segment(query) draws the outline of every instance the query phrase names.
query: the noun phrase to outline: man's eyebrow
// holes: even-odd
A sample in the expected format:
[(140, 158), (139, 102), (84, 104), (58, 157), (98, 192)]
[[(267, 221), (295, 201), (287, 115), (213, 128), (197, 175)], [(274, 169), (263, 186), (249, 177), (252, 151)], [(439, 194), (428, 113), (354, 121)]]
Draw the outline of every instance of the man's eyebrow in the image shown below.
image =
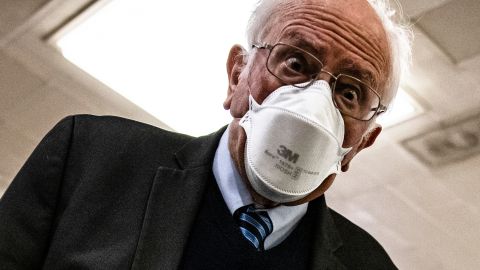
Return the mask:
[(339, 62), (338, 69), (339, 72), (348, 75), (355, 77), (359, 79), (363, 82), (367, 84), (371, 87), (376, 90), (377, 86), (378, 87), (376, 78), (374, 74), (371, 70), (366, 69), (355, 63), (354, 63), (352, 59), (344, 59)]
[(323, 59), (326, 52), (326, 48), (325, 47), (320, 45), (321, 44), (314, 44), (311, 42), (304, 40), (295, 40), (293, 45), (299, 47), (308, 52), (323, 62)]
[(305, 39), (305, 36), (301, 36), (297, 33), (293, 32), (294, 33), (288, 33), (284, 36), (288, 38), (288, 39), (289, 40), (284, 43), (298, 47), (313, 55), (314, 56), (323, 63), (324, 59), (323, 58), (327, 51), (325, 45), (318, 42), (311, 41)]

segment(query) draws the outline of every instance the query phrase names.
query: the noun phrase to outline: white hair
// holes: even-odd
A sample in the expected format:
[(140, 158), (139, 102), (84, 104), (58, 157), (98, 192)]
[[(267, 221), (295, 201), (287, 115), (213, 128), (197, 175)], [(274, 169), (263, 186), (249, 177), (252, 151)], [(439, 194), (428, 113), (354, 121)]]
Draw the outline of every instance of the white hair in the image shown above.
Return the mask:
[[(409, 26), (407, 25), (402, 13), (400, 4), (396, 1), (400, 11), (398, 14), (390, 5), (388, 0), (367, 0), (376, 12), (380, 19), (385, 30), (390, 50), (391, 60), (391, 69), (390, 76), (387, 83), (388, 87), (395, 93), (399, 86), (401, 77), (409, 71), (411, 61), (413, 34)], [(247, 30), (247, 39), (250, 46), (260, 38), (266, 30), (265, 27), (269, 27), (268, 20), (274, 18), (277, 12), (281, 12), (282, 6), (287, 5), (293, 0), (259, 0), (255, 9), (250, 18)]]

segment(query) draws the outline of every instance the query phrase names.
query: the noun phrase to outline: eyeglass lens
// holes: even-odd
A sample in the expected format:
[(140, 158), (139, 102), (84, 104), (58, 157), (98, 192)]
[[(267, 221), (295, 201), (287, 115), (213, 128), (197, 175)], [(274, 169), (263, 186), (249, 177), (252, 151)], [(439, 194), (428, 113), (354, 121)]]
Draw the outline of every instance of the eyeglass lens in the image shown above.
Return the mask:
[[(267, 61), (267, 69), (275, 76), (284, 83), (298, 87), (306, 87), (304, 83), (316, 80), (320, 72), (322, 72), (323, 64), (311, 54), (299, 48), (289, 45), (279, 43), (270, 49), (270, 54)], [(344, 74), (340, 74), (335, 78), (332, 86), (333, 95), (333, 99), (336, 106), (342, 113), (360, 120), (369, 120), (374, 116), (380, 103), (378, 95), (367, 85), (357, 78)]]

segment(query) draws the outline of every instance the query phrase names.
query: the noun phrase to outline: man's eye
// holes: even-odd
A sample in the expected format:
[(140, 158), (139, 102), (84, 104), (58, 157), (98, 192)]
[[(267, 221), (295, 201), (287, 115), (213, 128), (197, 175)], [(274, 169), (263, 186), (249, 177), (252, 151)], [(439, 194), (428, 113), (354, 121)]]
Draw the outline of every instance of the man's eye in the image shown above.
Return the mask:
[(359, 88), (352, 85), (346, 84), (340, 84), (336, 86), (336, 92), (340, 94), (344, 100), (349, 102), (352, 103), (357, 103), (361, 97), (361, 91)]
[(354, 90), (350, 89), (348, 89), (344, 91), (343, 96), (347, 99), (351, 101), (355, 100), (356, 98), (357, 100), (357, 94)]
[(306, 62), (303, 58), (294, 56), (290, 57), (285, 60), (285, 65), (291, 70), (295, 72), (302, 73), (302, 74), (306, 72), (307, 67), (307, 63)]

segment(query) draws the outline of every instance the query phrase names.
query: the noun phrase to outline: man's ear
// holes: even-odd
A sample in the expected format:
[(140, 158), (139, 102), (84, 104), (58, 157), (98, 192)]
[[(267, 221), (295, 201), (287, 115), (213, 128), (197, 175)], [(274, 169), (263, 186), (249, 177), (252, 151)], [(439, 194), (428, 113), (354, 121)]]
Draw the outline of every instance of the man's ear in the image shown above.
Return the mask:
[(373, 127), (363, 136), (361, 141), (357, 146), (353, 147), (352, 152), (354, 153), (350, 154), (351, 153), (347, 154), (346, 158), (347, 158), (346, 162), (342, 164), (341, 170), (344, 172), (348, 171), (350, 163), (354, 156), (360, 152), (360, 151), (373, 145), (376, 139), (381, 132), (382, 130), (382, 126), (376, 123), (375, 123)]
[(359, 151), (365, 148), (367, 148), (373, 145), (376, 140), (376, 139), (381, 132), (382, 130), (382, 126), (379, 124), (375, 123), (373, 128), (368, 132), (365, 134), (362, 140), (362, 145), (363, 147)]
[(239, 81), (239, 76), (243, 69), (245, 65), (245, 58), (246, 52), (244, 48), (236, 43), (230, 50), (227, 61), (226, 65), (229, 85), (228, 86), (227, 97), (223, 104), (223, 105), (226, 110), (230, 109), (232, 99)]

